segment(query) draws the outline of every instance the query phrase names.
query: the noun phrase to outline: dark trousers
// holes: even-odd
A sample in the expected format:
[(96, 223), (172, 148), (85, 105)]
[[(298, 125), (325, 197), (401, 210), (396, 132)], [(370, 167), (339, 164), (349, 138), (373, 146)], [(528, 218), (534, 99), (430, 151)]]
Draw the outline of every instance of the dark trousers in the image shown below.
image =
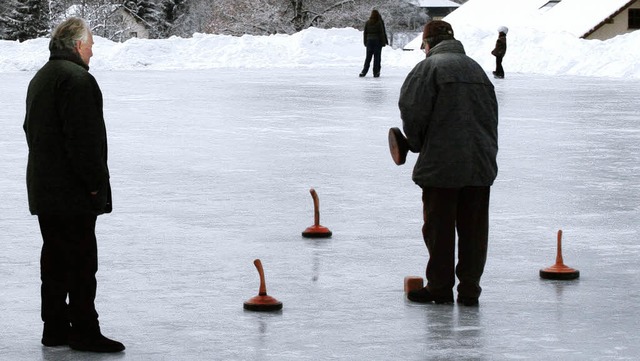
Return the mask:
[(504, 76), (504, 70), (502, 65), (503, 57), (499, 56), (497, 56), (496, 59), (496, 67), (495, 74), (498, 76)]
[[(451, 293), (457, 276), (459, 281), (458, 294), (465, 297), (479, 297), (481, 292), (480, 279), (484, 269), (487, 253), (489, 223), (488, 218), (490, 191), (490, 187), (437, 188), (427, 187), (423, 188), (423, 206), (424, 224), (422, 229), (424, 240), (430, 255), (426, 270), (427, 287), (432, 294), (445, 296)], [(458, 262), (455, 266), (456, 230), (458, 235)]]
[(367, 40), (366, 49), (366, 56), (362, 72), (360, 73), (365, 74), (368, 72), (372, 58), (373, 58), (373, 71), (374, 75), (380, 74), (381, 66), (381, 55), (382, 45), (380, 41), (375, 39)]
[(45, 324), (45, 328), (62, 330), (71, 324), (74, 330), (78, 330), (82, 332), (90, 332), (98, 329), (98, 315), (95, 309), (96, 283), (95, 275), (98, 269), (97, 248), (95, 233), (96, 216), (88, 214), (78, 214), (74, 215), (38, 215), (43, 242), (40, 262), (41, 270), (41, 316)]

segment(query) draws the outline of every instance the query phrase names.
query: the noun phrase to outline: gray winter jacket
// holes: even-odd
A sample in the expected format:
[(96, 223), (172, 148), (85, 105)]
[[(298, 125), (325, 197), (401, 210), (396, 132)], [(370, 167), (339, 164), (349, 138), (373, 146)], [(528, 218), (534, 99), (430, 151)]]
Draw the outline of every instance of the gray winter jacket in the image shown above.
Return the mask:
[(409, 143), (411, 151), (420, 153), (413, 171), (413, 181), (421, 187), (433, 187), (454, 188), (468, 186), (491, 186), (497, 175), (496, 157), (498, 150), (498, 107), (493, 85), (481, 67), (472, 59), (466, 55), (462, 44), (456, 40), (444, 40), (429, 51), (426, 59), (417, 64), (406, 78), (400, 92), (399, 105), (404, 131)]

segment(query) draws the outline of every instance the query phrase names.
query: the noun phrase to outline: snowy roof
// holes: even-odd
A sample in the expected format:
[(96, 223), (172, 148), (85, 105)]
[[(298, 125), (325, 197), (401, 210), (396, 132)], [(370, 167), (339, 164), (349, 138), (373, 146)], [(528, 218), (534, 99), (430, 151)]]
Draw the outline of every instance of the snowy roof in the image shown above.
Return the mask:
[(444, 19), (454, 24), (458, 19), (466, 21), (477, 19), (478, 23), (490, 21), (492, 26), (503, 25), (508, 27), (515, 26), (524, 26), (549, 31), (564, 31), (581, 38), (600, 24), (607, 18), (635, 0), (562, 0), (554, 6), (548, 9), (543, 7), (549, 0), (469, 0)]
[[(579, 38), (586, 36), (603, 23), (606, 19), (637, 0), (562, 0), (553, 7), (544, 7), (550, 0), (470, 0), (442, 19), (452, 24), (458, 34), (458, 29), (474, 28), (480, 31), (489, 31), (493, 32), (500, 26), (505, 26), (511, 29), (522, 28), (543, 32), (563, 32)], [(421, 35), (405, 46), (405, 49), (418, 49), (422, 41)]]
[(634, 2), (636, 0), (609, 0), (605, 1), (599, 0), (562, 0), (560, 3), (549, 10), (545, 17), (549, 23), (564, 24), (565, 26), (564, 30), (582, 38), (600, 24), (607, 18), (621, 9)]
[(410, 3), (416, 6), (423, 8), (456, 8), (461, 5), (457, 3), (449, 0), (411, 0)]

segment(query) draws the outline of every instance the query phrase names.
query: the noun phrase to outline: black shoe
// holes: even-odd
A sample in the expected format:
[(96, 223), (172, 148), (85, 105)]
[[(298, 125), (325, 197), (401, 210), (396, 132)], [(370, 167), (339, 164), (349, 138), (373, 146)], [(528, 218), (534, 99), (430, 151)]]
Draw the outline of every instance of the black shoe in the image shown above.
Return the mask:
[(462, 305), (471, 307), (480, 305), (479, 304), (478, 299), (477, 297), (470, 297), (458, 296), (457, 299), (457, 303)]
[(374, 78), (376, 78), (380, 77), (380, 74), (378, 73), (374, 73), (373, 77), (374, 75)]
[(442, 304), (453, 303), (453, 294), (445, 295), (447, 296), (434, 295), (429, 292), (426, 287), (418, 290), (409, 291), (407, 294), (407, 297), (410, 301), (420, 303), (431, 303)]
[(364, 77), (367, 75), (365, 74), (367, 73), (363, 72), (359, 74), (359, 77)]
[(53, 326), (48, 323), (45, 323), (42, 337), (41, 342), (44, 346), (51, 347), (63, 346), (68, 345), (68, 341), (70, 329), (70, 325), (66, 324)]
[(68, 336), (52, 336), (44, 335), (41, 340), (41, 342), (44, 346), (51, 347), (65, 346), (68, 345)]
[(105, 353), (111, 353), (124, 351), (125, 347), (122, 343), (108, 338), (99, 333), (98, 334), (88, 335), (71, 335), (69, 338), (69, 345), (73, 350), (83, 351)]

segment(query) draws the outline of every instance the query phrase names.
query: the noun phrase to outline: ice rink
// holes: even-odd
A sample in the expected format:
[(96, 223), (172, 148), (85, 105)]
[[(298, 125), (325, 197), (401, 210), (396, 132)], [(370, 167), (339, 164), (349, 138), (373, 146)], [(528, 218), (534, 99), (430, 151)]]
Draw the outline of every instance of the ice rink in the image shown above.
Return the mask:
[[(0, 360), (413, 360), (635, 360), (640, 358), (640, 242), (640, 84), (637, 80), (510, 74), (495, 83), (500, 109), (498, 177), (492, 189), (489, 252), (479, 307), (412, 304), (403, 295), (403, 278), (408, 275), (423, 276), (428, 254), (421, 237), (422, 209), (420, 189), (410, 180), (415, 154), (408, 155), (407, 165), (395, 166), (388, 153), (387, 136), (388, 127), (401, 126), (397, 104), (400, 86), (409, 69), (384, 69), (379, 79), (356, 77), (360, 69), (335, 67), (320, 69), (229, 69), (182, 71), (127, 71), (93, 72), (103, 90), (115, 212), (99, 217), (97, 232), (100, 256), (97, 304), (103, 333), (126, 344), (126, 352), (110, 356), (41, 346), (39, 255), (41, 243), (37, 220), (28, 212), (24, 179), (27, 149), (22, 128), (25, 94), (32, 72), (0, 73), (0, 153), (0, 241)], [(258, 294), (259, 278), (252, 261), (259, 257), (265, 268), (267, 292), (285, 305), (279, 313), (257, 313), (243, 310), (243, 302)], [(577, 281), (540, 280), (538, 271), (555, 263), (557, 230), (563, 229), (564, 262), (582, 273)], [(333, 231), (332, 239), (303, 239), (301, 232), (314, 223), (310, 187), (317, 191), (320, 201), (320, 223)]]

